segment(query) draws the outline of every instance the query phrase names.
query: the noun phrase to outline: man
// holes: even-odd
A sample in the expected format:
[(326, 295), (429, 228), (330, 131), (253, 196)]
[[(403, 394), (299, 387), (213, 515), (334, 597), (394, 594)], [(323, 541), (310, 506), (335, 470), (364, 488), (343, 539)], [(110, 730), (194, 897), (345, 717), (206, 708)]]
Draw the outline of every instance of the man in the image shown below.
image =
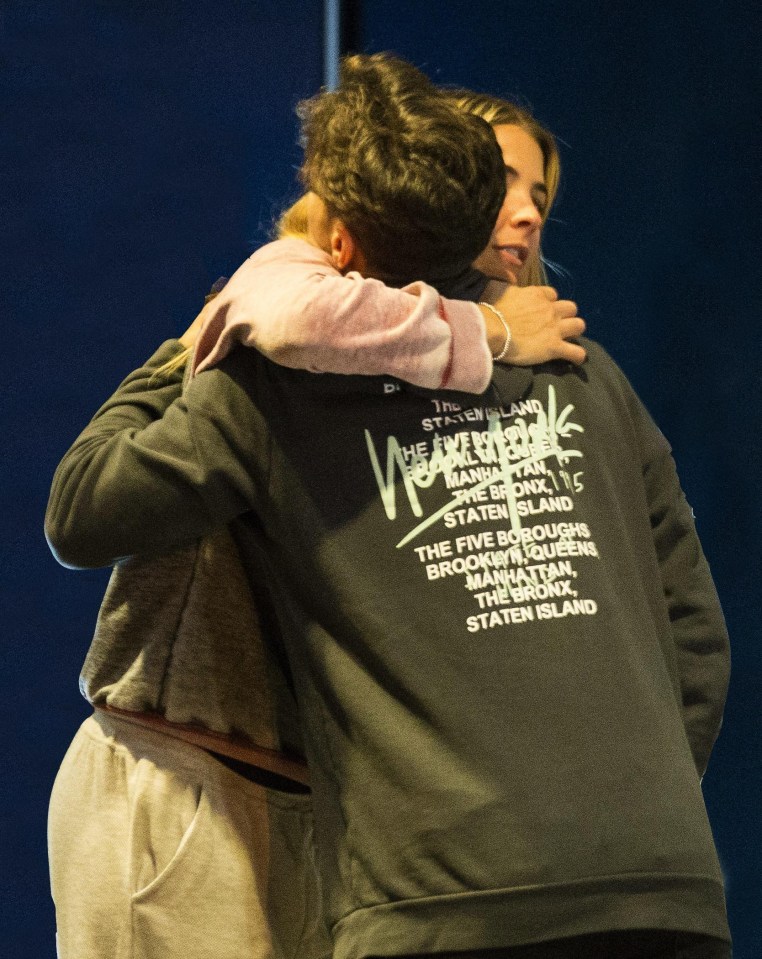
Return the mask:
[[(235, 519), (244, 559), (257, 574), (263, 564), (302, 710), (317, 816), (319, 857), (338, 958), (497, 950), (516, 956), (552, 940), (555, 955), (633, 954), (638, 939), (705, 950), (686, 955), (727, 955), (722, 880), (702, 802), (696, 765), (705, 765), (726, 680), (726, 638), (717, 600), (665, 442), (612, 362), (592, 343), (583, 371), (552, 363), (533, 371), (497, 370), (484, 398), (420, 391), (377, 377), (320, 377), (276, 367), (253, 351), (238, 349), (192, 383), (183, 398), (154, 419), (128, 390), (86, 430), (58, 470), (48, 521), (48, 537), (66, 561), (83, 565), (99, 564), (142, 549), (169, 549)], [(370, 137), (384, 128), (384, 113), (369, 92), (382, 82), (363, 57), (347, 73), (337, 99), (317, 101), (336, 120), (328, 141), (341, 151), (340, 166), (324, 144), (315, 167), (307, 143), (307, 183), (325, 197), (324, 176), (347, 177), (337, 194), (355, 199), (340, 213), (316, 199), (311, 208), (311, 235), (328, 248), (341, 270), (360, 268), (398, 283), (419, 276), (453, 292), (467, 281), (473, 250), (460, 257), (453, 246), (445, 269), (433, 234), (410, 238), (423, 208), (414, 193), (400, 201), (387, 150), (380, 164), (354, 162), (367, 146), (355, 135), (364, 101)], [(379, 99), (439, 115), (409, 80)], [(708, 727), (692, 754), (681, 713), (698, 705)]]

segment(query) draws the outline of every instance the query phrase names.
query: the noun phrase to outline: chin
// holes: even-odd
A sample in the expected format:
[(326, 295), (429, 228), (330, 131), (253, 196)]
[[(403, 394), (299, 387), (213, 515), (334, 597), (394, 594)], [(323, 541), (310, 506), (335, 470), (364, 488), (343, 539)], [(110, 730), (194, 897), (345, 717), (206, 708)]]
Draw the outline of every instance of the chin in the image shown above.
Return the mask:
[(496, 267), (489, 270), (482, 268), (480, 268), (483, 273), (491, 279), (512, 285), (518, 285), (519, 281), (519, 277), (513, 272), (506, 270), (504, 266), (500, 265), (499, 267)]
[(499, 256), (491, 253), (483, 253), (473, 264), (474, 268), (478, 270), (491, 279), (509, 283), (515, 285), (517, 281), (516, 277), (508, 271)]

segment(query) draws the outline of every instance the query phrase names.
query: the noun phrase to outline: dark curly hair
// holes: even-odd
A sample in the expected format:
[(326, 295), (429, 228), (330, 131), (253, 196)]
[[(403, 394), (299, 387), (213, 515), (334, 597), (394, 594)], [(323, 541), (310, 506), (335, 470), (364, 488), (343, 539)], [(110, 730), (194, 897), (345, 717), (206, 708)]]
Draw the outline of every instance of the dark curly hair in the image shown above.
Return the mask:
[(373, 275), (396, 282), (418, 279), (447, 279), (464, 270), (486, 247), (507, 187), (501, 153), (490, 126), (483, 119), (460, 111), (417, 68), (389, 54), (354, 55), (343, 59), (339, 89), (320, 93), (299, 105), (305, 155), (301, 175), (305, 186), (322, 198), (331, 214), (341, 219), (359, 242)]

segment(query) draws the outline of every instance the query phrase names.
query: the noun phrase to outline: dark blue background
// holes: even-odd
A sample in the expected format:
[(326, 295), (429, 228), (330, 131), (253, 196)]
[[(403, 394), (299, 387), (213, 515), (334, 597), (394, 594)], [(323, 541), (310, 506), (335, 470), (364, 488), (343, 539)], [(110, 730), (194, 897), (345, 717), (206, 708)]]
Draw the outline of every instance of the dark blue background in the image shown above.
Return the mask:
[[(40, 529), (52, 471), (77, 432), (117, 383), (162, 340), (185, 329), (214, 278), (233, 270), (266, 235), (274, 214), (294, 192), (298, 147), (293, 105), (321, 83), (321, 7), (319, 3), (171, 0), (64, 3), (7, 2), (0, 12), (2, 35), (2, 260), (3, 492), (0, 564), (3, 584), (2, 717), (5, 750), (1, 791), (4, 951), (20, 959), (53, 956), (53, 916), (47, 885), (44, 822), (50, 786), (72, 734), (88, 709), (77, 693), (77, 678), (105, 583), (105, 572), (73, 573), (56, 566)], [(538, 0), (522, 4), (496, 0), (367, 1), (353, 21), (360, 50), (391, 49), (421, 66), (436, 80), (524, 98), (561, 140), (564, 186), (545, 240), (546, 253), (567, 271), (558, 288), (576, 299), (591, 329), (624, 368), (671, 441), (724, 604), (734, 644), (734, 672), (725, 728), (703, 785), (726, 875), (737, 959), (762, 956), (761, 756), (758, 714), (762, 675), (758, 628), (761, 518), (757, 486), (762, 467), (760, 361), (759, 70), (752, 5), (735, 2)]]

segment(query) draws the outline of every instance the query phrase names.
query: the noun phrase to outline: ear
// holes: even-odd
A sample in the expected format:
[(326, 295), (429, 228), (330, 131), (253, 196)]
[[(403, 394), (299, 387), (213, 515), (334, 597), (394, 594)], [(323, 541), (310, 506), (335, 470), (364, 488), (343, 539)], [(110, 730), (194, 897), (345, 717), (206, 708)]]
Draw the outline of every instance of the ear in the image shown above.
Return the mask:
[(330, 253), (335, 267), (341, 272), (347, 272), (354, 269), (364, 273), (365, 259), (355, 237), (341, 220), (335, 219), (331, 227), (330, 244)]

